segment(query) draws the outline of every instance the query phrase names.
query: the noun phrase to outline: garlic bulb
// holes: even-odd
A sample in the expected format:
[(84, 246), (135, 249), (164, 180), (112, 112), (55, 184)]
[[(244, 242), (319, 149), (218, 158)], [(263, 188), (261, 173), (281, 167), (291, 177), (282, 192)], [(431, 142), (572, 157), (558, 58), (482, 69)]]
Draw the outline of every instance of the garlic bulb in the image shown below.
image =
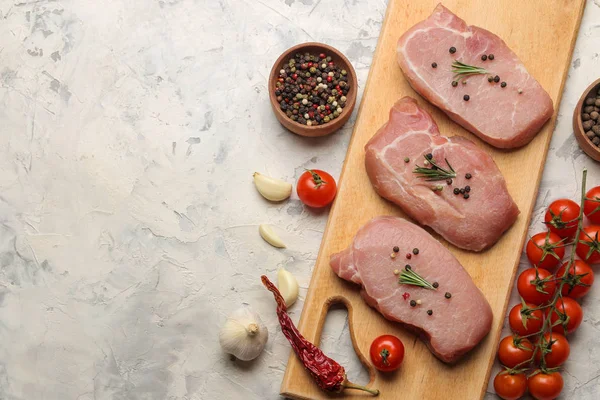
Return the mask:
[(273, 201), (281, 201), (290, 197), (292, 190), (292, 186), (290, 183), (255, 172), (253, 175), (255, 185), (260, 194), (268, 200)]
[(281, 239), (273, 229), (271, 226), (262, 223), (259, 227), (259, 233), (264, 240), (268, 243), (275, 247), (280, 248), (285, 248), (286, 246)]
[(295, 277), (288, 271), (283, 268), (280, 268), (277, 274), (278, 282), (278, 288), (285, 301), (287, 308), (294, 304), (298, 297), (299, 291), (299, 285)]
[(220, 344), (223, 350), (241, 360), (246, 361), (254, 359), (260, 355), (268, 339), (268, 332), (259, 315), (252, 311), (251, 307), (242, 307), (231, 314), (221, 329), (219, 335)]

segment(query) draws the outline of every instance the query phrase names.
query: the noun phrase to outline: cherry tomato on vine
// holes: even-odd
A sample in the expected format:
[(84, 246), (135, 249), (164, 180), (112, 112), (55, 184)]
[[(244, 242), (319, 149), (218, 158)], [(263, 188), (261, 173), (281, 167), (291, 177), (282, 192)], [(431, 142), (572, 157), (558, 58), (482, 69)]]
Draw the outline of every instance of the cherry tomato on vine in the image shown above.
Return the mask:
[(370, 347), (370, 357), (375, 367), (379, 370), (385, 372), (393, 371), (399, 368), (403, 360), (405, 351), (404, 346), (401, 340), (395, 336), (391, 335), (383, 335), (376, 338), (372, 343)]
[[(566, 337), (559, 333), (551, 332), (553, 333), (546, 333), (541, 340), (540, 346), (547, 349), (545, 352), (544, 357), (547, 368), (553, 368), (562, 365), (568, 358), (570, 354), (570, 346)], [(536, 356), (536, 360), (540, 361), (541, 355), (539, 350)]]
[(513, 332), (521, 336), (525, 336), (537, 332), (541, 329), (543, 322), (543, 312), (540, 310), (532, 310), (538, 306), (531, 303), (525, 303), (525, 305), (521, 304), (514, 305), (509, 314), (509, 324)]
[(560, 394), (563, 388), (564, 383), (561, 374), (558, 372), (545, 373), (541, 372), (533, 376), (528, 379), (528, 388), (531, 395), (538, 400), (552, 400), (557, 398)]
[(316, 208), (324, 207), (330, 204), (333, 200), (337, 192), (336, 183), (333, 177), (325, 171), (319, 170), (307, 170), (299, 177), (297, 184), (297, 193), (301, 201), (308, 206)]
[(570, 237), (574, 235), (577, 229), (577, 219), (579, 216), (580, 210), (580, 206), (572, 200), (566, 199), (560, 199), (551, 203), (546, 213), (544, 218), (546, 226), (554, 233), (563, 238)]
[[(563, 296), (567, 296), (576, 299), (583, 297), (589, 292), (594, 281), (594, 273), (591, 267), (581, 260), (575, 260), (569, 269), (568, 273), (564, 278), (566, 283), (563, 285), (562, 292)], [(566, 268), (568, 264), (568, 262), (562, 265), (556, 273), (557, 278), (563, 277)]]
[(526, 302), (539, 305), (549, 301), (552, 297), (556, 289), (556, 285), (553, 279), (553, 275), (547, 270), (540, 268), (537, 269), (537, 277), (536, 277), (536, 268), (528, 268), (519, 275), (517, 282), (517, 286), (519, 294)]
[(503, 372), (498, 373), (494, 379), (494, 389), (497, 395), (504, 400), (516, 400), (520, 398), (525, 394), (527, 387), (527, 379), (525, 374), (511, 374), (503, 371)]
[[(573, 333), (580, 325), (583, 319), (583, 310), (576, 300), (568, 297), (564, 297), (557, 300), (556, 308), (559, 313), (555, 312), (551, 312), (550, 318), (552, 325), (556, 322), (560, 320), (560, 325), (553, 326), (553, 331), (561, 334), (565, 334), (565, 328), (567, 333)], [(565, 326), (562, 322), (567, 321)]]
[(589, 190), (586, 194), (586, 199), (584, 202), (584, 213), (587, 217), (590, 222), (594, 224), (600, 224), (600, 185)]
[(562, 239), (555, 233), (548, 231), (535, 234), (527, 243), (526, 248), (526, 253), (529, 260), (533, 265), (541, 268), (550, 269), (558, 265), (564, 256), (565, 254), (565, 249), (563, 246)]
[(591, 225), (583, 229), (579, 236), (579, 241), (576, 247), (576, 253), (580, 258), (590, 264), (595, 264), (600, 262), (600, 244), (599, 239), (600, 229), (600, 225)]
[(509, 368), (513, 368), (518, 365), (521, 364), (530, 359), (533, 353), (533, 346), (529, 340), (525, 338), (518, 338), (511, 336), (507, 336), (500, 341), (498, 352), (498, 358), (501, 364)]

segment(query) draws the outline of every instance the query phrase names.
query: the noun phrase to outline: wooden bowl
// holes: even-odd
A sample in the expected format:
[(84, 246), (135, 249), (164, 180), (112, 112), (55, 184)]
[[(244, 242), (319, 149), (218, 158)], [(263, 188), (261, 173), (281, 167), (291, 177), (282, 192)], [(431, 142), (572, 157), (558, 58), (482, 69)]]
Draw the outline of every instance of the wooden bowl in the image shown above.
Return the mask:
[[(309, 42), (294, 46), (282, 53), (274, 64), (270, 73), (268, 87), (270, 100), (273, 111), (279, 122), (287, 129), (299, 135), (309, 137), (318, 137), (328, 135), (341, 128), (349, 119), (355, 106), (357, 97), (358, 85), (355, 71), (348, 59), (338, 50), (328, 45), (314, 42)], [(334, 63), (347, 71), (348, 82), (351, 87), (346, 95), (346, 104), (340, 116), (332, 121), (321, 125), (311, 126), (304, 125), (292, 120), (282, 111), (274, 93), (280, 70), (295, 53), (306, 53), (315, 54), (324, 53), (331, 57)]]
[(573, 124), (574, 134), (582, 150), (589, 156), (596, 161), (600, 161), (600, 148), (592, 143), (592, 141), (587, 137), (583, 128), (583, 122), (581, 116), (582, 110), (585, 106), (584, 103), (588, 96), (594, 92), (594, 96), (600, 88), (600, 79), (598, 79), (589, 86), (587, 88), (583, 93), (575, 108), (573, 116)]

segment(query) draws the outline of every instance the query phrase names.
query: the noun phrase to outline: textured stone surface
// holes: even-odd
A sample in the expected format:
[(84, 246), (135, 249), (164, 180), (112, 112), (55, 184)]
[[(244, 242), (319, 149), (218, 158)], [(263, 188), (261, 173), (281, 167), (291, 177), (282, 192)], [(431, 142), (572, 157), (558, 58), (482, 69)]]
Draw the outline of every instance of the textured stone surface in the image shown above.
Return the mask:
[[(338, 177), (354, 122), (332, 137), (305, 140), (284, 131), (271, 114), (265, 82), (272, 62), (285, 48), (308, 39), (331, 43), (352, 60), (363, 88), (386, 7), (385, 1), (248, 0), (122, 0), (103, 3), (71, 0), (0, 0), (0, 293), (0, 398), (9, 400), (204, 399), (276, 399), (290, 348), (278, 328), (271, 298), (261, 286), (257, 276), (284, 266), (296, 275), (301, 285), (301, 300), (290, 309), (294, 321), (298, 319), (328, 213), (304, 209), (295, 195), (285, 204), (268, 204), (254, 190), (250, 174), (256, 170), (294, 181), (305, 167), (320, 167)], [(590, 0), (584, 17), (531, 228), (539, 231), (543, 208), (556, 196), (576, 197), (581, 168), (590, 168), (589, 186), (600, 184), (597, 165), (581, 153), (571, 133), (571, 113), (581, 91), (599, 71), (600, 3)], [(594, 399), (599, 388), (600, 285), (584, 300), (585, 321), (572, 342), (572, 358), (567, 364), (565, 399)], [(228, 313), (247, 303), (261, 314), (271, 333), (265, 352), (253, 363), (232, 362), (218, 347), (218, 332)], [(351, 349), (345, 311), (336, 309), (329, 317), (323, 339), (325, 350), (349, 368), (349, 377), (362, 384), (369, 379)], [(275, 225), (289, 246), (281, 251), (269, 247), (256, 233), (260, 222)]]

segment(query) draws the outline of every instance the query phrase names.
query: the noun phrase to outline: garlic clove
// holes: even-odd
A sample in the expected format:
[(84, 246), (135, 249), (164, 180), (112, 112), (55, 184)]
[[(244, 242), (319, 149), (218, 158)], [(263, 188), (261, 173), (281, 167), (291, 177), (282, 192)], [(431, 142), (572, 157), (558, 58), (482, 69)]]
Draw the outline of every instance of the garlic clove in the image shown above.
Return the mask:
[(293, 274), (283, 268), (280, 268), (277, 274), (278, 282), (278, 288), (285, 301), (287, 307), (289, 307), (295, 303), (298, 297), (299, 293), (299, 285), (296, 279)]
[(223, 350), (241, 360), (248, 361), (257, 358), (263, 350), (268, 338), (268, 331), (261, 319), (250, 307), (242, 307), (231, 314), (221, 329), (219, 335), (219, 341)]
[(270, 225), (262, 224), (259, 227), (259, 233), (262, 238), (268, 243), (275, 247), (280, 248), (285, 248), (285, 245), (277, 233), (273, 229)]
[(292, 190), (292, 186), (290, 183), (255, 172), (253, 175), (255, 185), (260, 194), (268, 200), (273, 201), (281, 201), (290, 197)]

